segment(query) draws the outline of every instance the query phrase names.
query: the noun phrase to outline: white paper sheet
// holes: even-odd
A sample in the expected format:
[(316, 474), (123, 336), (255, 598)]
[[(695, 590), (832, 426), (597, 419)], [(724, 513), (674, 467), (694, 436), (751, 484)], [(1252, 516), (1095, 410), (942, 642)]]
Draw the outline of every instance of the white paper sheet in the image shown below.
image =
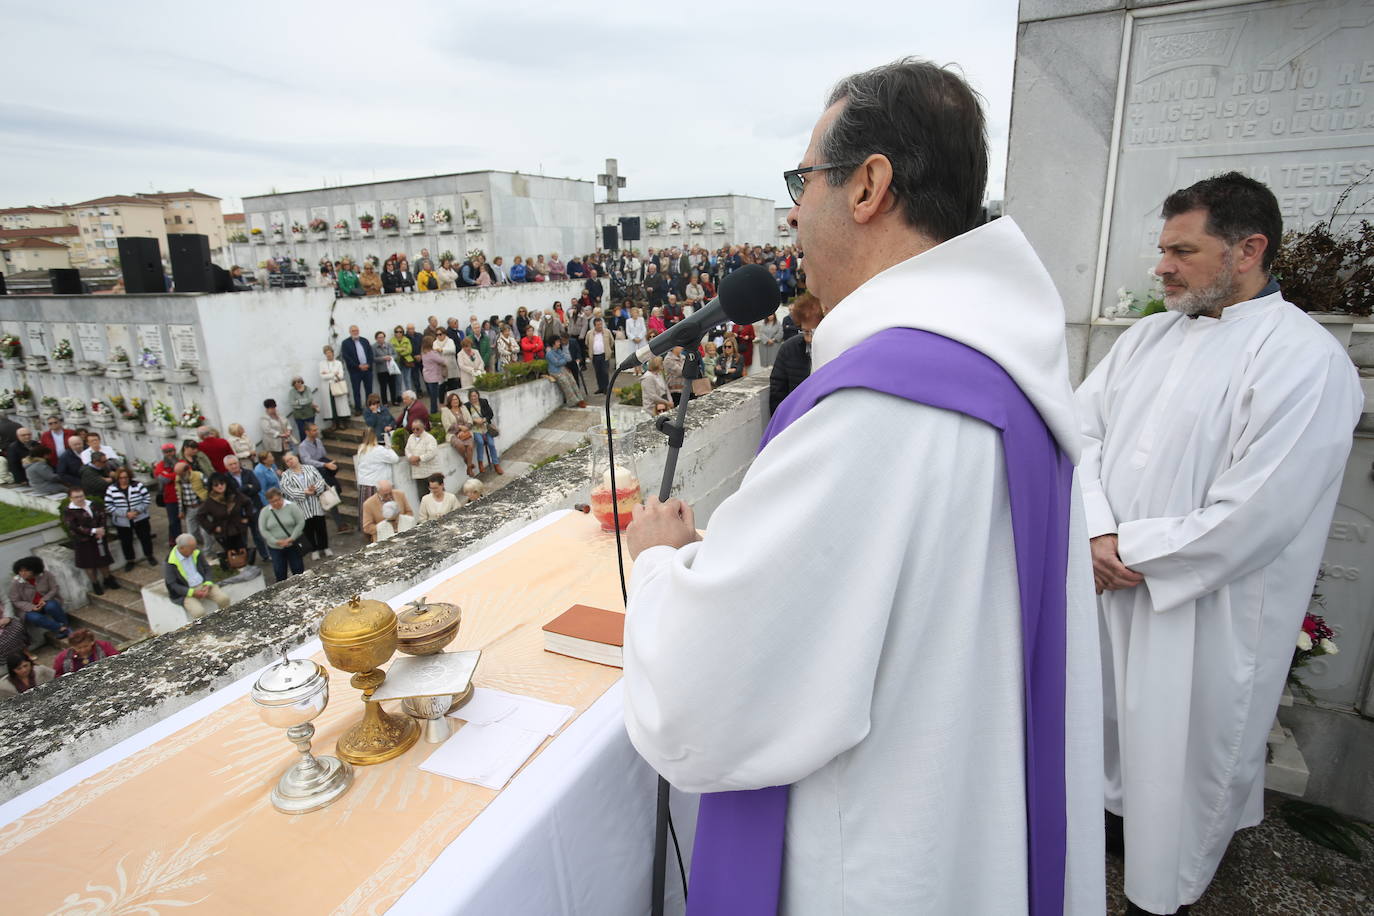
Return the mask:
[(547, 736), (541, 733), (498, 723), (479, 725), (468, 723), (438, 748), (419, 768), (425, 771), (498, 790), (503, 788), (515, 773), (535, 751)]
[(509, 693), (491, 688), (476, 687), (471, 699), (460, 709), (450, 715), (474, 725), (488, 725), (496, 723), (537, 733), (543, 736), (553, 736), (571, 717), (575, 711), (573, 707)]

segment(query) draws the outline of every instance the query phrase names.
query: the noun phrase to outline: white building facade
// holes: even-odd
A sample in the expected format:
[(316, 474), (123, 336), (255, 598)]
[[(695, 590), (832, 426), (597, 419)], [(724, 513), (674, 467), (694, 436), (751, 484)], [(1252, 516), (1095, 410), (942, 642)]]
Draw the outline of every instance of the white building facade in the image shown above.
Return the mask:
[(628, 245), (638, 249), (701, 246), (710, 249), (739, 244), (764, 245), (774, 242), (776, 238), (773, 200), (741, 195), (715, 196), (604, 202), (596, 204), (597, 226), (618, 226), (621, 217), (640, 217), (641, 239)]

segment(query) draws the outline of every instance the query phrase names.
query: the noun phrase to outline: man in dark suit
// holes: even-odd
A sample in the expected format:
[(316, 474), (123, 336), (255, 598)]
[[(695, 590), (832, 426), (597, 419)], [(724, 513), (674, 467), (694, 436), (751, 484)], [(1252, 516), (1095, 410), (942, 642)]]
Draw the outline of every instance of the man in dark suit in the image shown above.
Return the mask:
[(596, 268), (589, 268), (590, 277), (585, 281), (585, 287), (587, 294), (591, 300), (591, 305), (594, 310), (600, 308), (600, 302), (604, 294), (604, 289), (602, 283), (598, 278), (598, 272)]
[(271, 559), (271, 554), (258, 527), (258, 517), (263, 505), (261, 497), (261, 484), (253, 473), (242, 468), (237, 456), (231, 454), (223, 459), (224, 474), (229, 480), (229, 490), (242, 494), (248, 501), (251, 533), (256, 546), (257, 556), (250, 556), (250, 563), (256, 563), (258, 559)]
[(342, 345), (342, 359), (348, 371), (351, 381), (355, 408), (360, 415), (365, 409), (366, 400), (363, 391), (369, 396), (373, 391), (373, 353), (370, 343), (360, 335), (359, 327), (354, 325), (349, 328), (350, 337)]
[(811, 371), (811, 349), (813, 333), (823, 316), (818, 302), (813, 296), (802, 296), (790, 309), (789, 318), (793, 320), (800, 331), (784, 341), (778, 348), (770, 378), (769, 404), (770, 414), (776, 411), (779, 404), (808, 377)]
[(56, 472), (59, 479), (69, 486), (77, 486), (82, 484), (82, 471), (84, 466), (80, 457), (81, 452), (85, 445), (80, 436), (72, 435), (67, 438), (67, 448), (63, 452), (57, 462)]

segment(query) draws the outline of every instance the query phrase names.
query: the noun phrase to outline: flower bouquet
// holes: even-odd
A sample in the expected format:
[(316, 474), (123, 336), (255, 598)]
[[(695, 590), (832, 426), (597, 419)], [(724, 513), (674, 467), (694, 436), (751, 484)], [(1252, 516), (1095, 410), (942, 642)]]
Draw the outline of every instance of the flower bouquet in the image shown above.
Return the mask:
[(700, 220), (692, 220), (688, 219), (688, 227), (691, 234), (701, 234), (704, 226), (704, 221)]
[(258, 227), (254, 227), (249, 231), (254, 240), (259, 242), (263, 241), (263, 236), (264, 234), (262, 228)]
[(662, 224), (661, 219), (655, 218), (650, 218), (646, 220), (646, 224), (648, 232), (653, 235), (657, 235)]
[(341, 238), (348, 238), (349, 222), (344, 219), (338, 219), (333, 225), (336, 235)]
[(393, 235), (398, 231), (398, 219), (393, 213), (386, 213), (381, 217), (380, 226), (383, 230), (388, 232)]
[(203, 416), (197, 403), (192, 400), (183, 411), (179, 419), (179, 425), (186, 428), (198, 428), (206, 423), (205, 417)]
[(464, 212), (465, 231), (480, 231), (482, 227), (480, 214), (475, 210), (469, 209)]
[(68, 339), (62, 339), (55, 344), (50, 355), (50, 370), (56, 373), (66, 374), (75, 371), (73, 349)]
[(283, 224), (275, 222), (271, 224), (271, 230), (274, 237), (278, 239), (282, 239), (284, 232)]
[(712, 220), (713, 231), (718, 234), (724, 233), (726, 229), (724, 219), (717, 218)]
[(33, 405), (33, 394), (31, 389), (26, 384), (19, 388), (13, 390), (13, 395), (16, 413), (20, 415), (31, 416), (37, 413)]
[(176, 416), (171, 406), (161, 400), (154, 405), (152, 412), (152, 418), (149, 424), (150, 433), (165, 438), (172, 438), (175, 434), (175, 429), (178, 424)]
[(784, 220), (778, 222), (777, 231), (780, 236), (790, 235), (790, 225)]
[(329, 225), (325, 219), (321, 218), (314, 218), (309, 223), (309, 230), (320, 235), (328, 231)]
[(417, 210), (410, 213), (408, 220), (412, 234), (419, 234), (425, 231), (426, 214), (423, 211)]
[(678, 220), (674, 219), (670, 223), (668, 231), (671, 233), (679, 233), (681, 230), (681, 225)]
[(1305, 614), (1304, 620), (1297, 635), (1295, 648), (1287, 679), (1289, 686), (1301, 693), (1310, 701), (1314, 700), (1313, 694), (1301, 677), (1301, 669), (1307, 666), (1313, 659), (1325, 656), (1338, 654), (1339, 650), (1335, 640), (1335, 633), (1322, 616), (1309, 612)]
[(110, 428), (116, 425), (116, 419), (112, 410), (103, 401), (91, 401), (88, 422), (93, 426)]
[(51, 396), (43, 396), (40, 401), (40, 407), (43, 417), (57, 415), (60, 411), (61, 405), (57, 397)]
[(229, 235), (229, 241), (232, 243), (244, 243), (248, 241), (248, 237), (243, 231), (235, 231)]
[(294, 236), (302, 236), (305, 234), (306, 230), (305, 226), (298, 222), (292, 222), (291, 231)]
[(0, 337), (0, 352), (6, 357), (16, 358), (22, 356), (22, 345), (18, 336), (11, 333), (7, 333)]
[(141, 458), (134, 458), (130, 463), (130, 468), (136, 477), (146, 483), (152, 482), (155, 478), (153, 466), (147, 461)]
[(365, 235), (371, 232), (375, 221), (373, 215), (369, 213), (365, 213), (358, 216), (359, 228)]
[(140, 398), (135, 397), (126, 402), (122, 396), (117, 395), (110, 399), (110, 403), (119, 414), (116, 424), (120, 430), (135, 433), (142, 431), (145, 419), (145, 404)]
[(82, 399), (74, 397), (64, 397), (59, 400), (60, 408), (65, 419), (72, 425), (77, 425), (86, 419), (86, 404)]
[(132, 376), (129, 353), (122, 347), (116, 346), (111, 353), (110, 360), (105, 372), (107, 377), (116, 378), (128, 378)]
[(14, 394), (10, 389), (5, 389), (0, 392), (0, 410), (10, 410), (14, 408), (15, 402)]
[(445, 233), (452, 231), (452, 214), (450, 210), (445, 208), (438, 208), (431, 214), (431, 218), (438, 232)]
[(137, 378), (147, 381), (156, 381), (164, 378), (164, 373), (158, 356), (151, 349), (144, 347), (138, 359), (135, 373)]

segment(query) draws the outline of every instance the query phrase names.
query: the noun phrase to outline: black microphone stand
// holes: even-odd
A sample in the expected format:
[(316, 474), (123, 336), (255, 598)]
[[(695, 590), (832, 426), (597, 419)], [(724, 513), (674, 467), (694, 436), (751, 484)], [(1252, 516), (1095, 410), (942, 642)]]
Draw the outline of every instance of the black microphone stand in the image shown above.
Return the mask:
[[(684, 384), (675, 415), (665, 413), (658, 416), (655, 421), (656, 428), (667, 437), (668, 447), (659, 493), (659, 501), (667, 501), (670, 497), (676, 471), (678, 456), (685, 439), (685, 426), (689, 402), (692, 395), (692, 382), (701, 377), (701, 360), (695, 346), (684, 349), (684, 363), (682, 373)], [(668, 832), (670, 827), (669, 784), (659, 775), (657, 786), (657, 804), (654, 845), (652, 916), (662, 916), (665, 907), (667, 848)], [(683, 892), (685, 901), (687, 890), (684, 882)], [(679, 869), (681, 861), (679, 848)]]

